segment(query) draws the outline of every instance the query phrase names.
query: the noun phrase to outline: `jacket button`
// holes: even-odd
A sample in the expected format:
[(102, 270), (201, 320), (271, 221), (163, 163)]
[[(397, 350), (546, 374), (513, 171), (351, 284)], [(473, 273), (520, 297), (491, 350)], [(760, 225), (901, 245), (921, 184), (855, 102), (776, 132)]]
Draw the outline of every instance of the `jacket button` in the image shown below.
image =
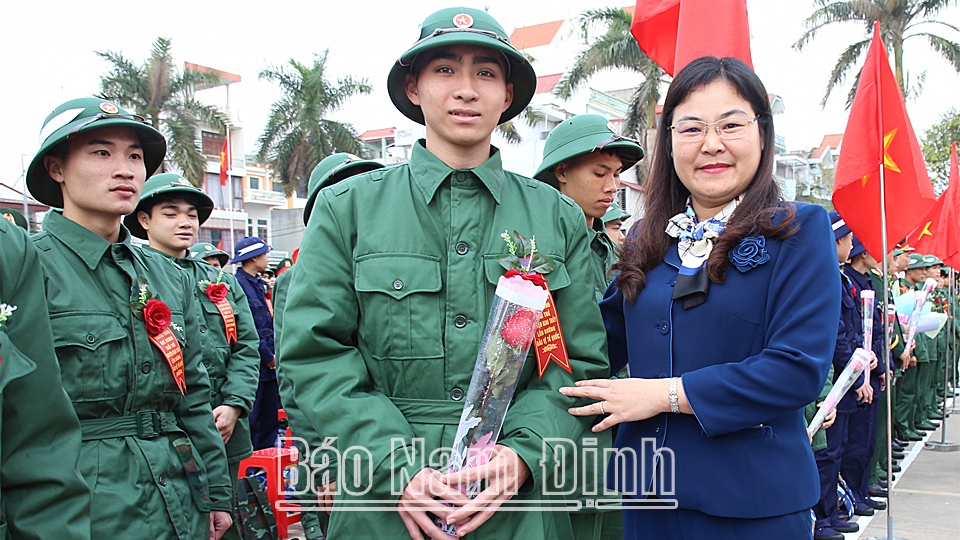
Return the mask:
[(457, 315), (454, 320), (454, 323), (457, 328), (463, 328), (467, 325), (467, 320), (465, 316), (461, 315)]
[(201, 325), (199, 329), (201, 333), (205, 333), (207, 331), (207, 327), (203, 325)]
[(161, 486), (166, 486), (167, 482), (167, 480), (165, 476), (161, 475), (158, 478), (158, 482), (160, 485)]
[(465, 180), (467, 178), (466, 177), (465, 173), (460, 172), (456, 174), (456, 180), (461, 181), (461, 182)]
[(90, 334), (89, 333), (86, 337), (86, 340), (88, 344), (92, 344), (96, 341), (96, 337), (94, 335)]
[(147, 374), (151, 372), (152, 367), (150, 363), (146, 362), (142, 364), (141, 369), (142, 373)]
[(456, 244), (456, 252), (460, 255), (464, 255), (468, 253), (469, 249), (468, 244), (465, 242), (461, 241)]
[(669, 331), (669, 327), (667, 321), (661, 321), (660, 325), (658, 326), (660, 330), (661, 334), (662, 334), (666, 335)]
[(463, 399), (464, 393), (462, 389), (458, 388), (454, 388), (451, 393), (451, 398), (455, 401), (459, 401)]
[(398, 279), (393, 282), (393, 288), (398, 291), (402, 289), (403, 287), (403, 282)]

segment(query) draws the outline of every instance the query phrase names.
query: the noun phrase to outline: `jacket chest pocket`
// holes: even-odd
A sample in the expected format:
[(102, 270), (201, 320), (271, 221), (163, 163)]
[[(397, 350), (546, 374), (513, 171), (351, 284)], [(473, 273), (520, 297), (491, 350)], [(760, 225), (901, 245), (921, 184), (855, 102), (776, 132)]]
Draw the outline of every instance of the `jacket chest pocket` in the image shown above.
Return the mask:
[(360, 310), (359, 339), (376, 359), (409, 360), (443, 357), (441, 294), (442, 283), (439, 258), (429, 256), (398, 254), (373, 254), (357, 258), (355, 265), (355, 288), (357, 292)]
[(101, 314), (72, 313), (54, 315), (51, 319), (55, 347), (62, 374), (63, 385), (74, 402), (110, 400), (122, 397), (127, 391), (127, 368), (130, 356), (127, 332), (113, 315)]

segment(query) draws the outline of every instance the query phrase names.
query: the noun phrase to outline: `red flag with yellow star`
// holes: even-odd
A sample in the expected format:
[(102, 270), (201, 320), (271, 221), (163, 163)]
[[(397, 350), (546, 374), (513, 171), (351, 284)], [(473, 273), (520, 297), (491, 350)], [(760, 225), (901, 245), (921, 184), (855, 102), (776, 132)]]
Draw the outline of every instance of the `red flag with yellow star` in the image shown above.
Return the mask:
[(879, 260), (884, 256), (881, 231), (880, 170), (882, 165), (884, 177), (888, 251), (893, 249), (894, 244), (916, 227), (921, 218), (929, 213), (936, 200), (926, 169), (919, 144), (906, 110), (905, 102), (890, 66), (877, 21), (874, 26), (873, 38), (860, 75), (859, 83), (844, 135), (842, 148), (836, 171), (832, 200), (836, 209), (870, 254)]
[(931, 211), (916, 229), (908, 236), (908, 242), (916, 249), (918, 253), (935, 255), (949, 266), (956, 269), (960, 269), (960, 164), (958, 166), (957, 143), (953, 142), (951, 154), (949, 181), (947, 189), (943, 192)]

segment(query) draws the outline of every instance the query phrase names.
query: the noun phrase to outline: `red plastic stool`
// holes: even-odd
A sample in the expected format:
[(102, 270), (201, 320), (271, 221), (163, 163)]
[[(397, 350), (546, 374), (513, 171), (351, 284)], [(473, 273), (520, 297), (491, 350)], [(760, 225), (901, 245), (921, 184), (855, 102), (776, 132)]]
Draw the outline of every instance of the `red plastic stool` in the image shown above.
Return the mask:
[(267, 479), (267, 493), (270, 504), (273, 509), (278, 528), (279, 538), (284, 539), (288, 538), (288, 529), (289, 525), (300, 521), (299, 512), (292, 512), (277, 510), (277, 503), (284, 498), (285, 488), (283, 472), (284, 468), (298, 463), (298, 450), (294, 447), (275, 448), (274, 447), (254, 451), (252, 456), (240, 462), (239, 478), (246, 477), (249, 469), (264, 469)]
[[(286, 436), (287, 440), (283, 442), (285, 447), (289, 447), (293, 446), (293, 442), (290, 428), (288, 421), (286, 431)], [(287, 415), (284, 409), (280, 408), (282, 409), (278, 409), (278, 421), (287, 420)]]

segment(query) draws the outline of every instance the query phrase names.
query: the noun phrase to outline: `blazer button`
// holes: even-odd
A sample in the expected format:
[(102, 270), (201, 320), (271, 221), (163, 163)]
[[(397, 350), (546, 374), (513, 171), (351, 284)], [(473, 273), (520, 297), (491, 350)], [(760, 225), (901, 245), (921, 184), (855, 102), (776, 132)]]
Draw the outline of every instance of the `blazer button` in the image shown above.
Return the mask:
[(141, 369), (142, 373), (147, 374), (151, 372), (152, 367), (150, 363), (146, 362), (142, 364)]
[(467, 325), (467, 320), (465, 316), (461, 315), (457, 315), (454, 320), (454, 323), (457, 328), (463, 328)]
[(455, 248), (457, 253), (462, 256), (467, 254), (469, 250), (468, 244), (462, 241), (457, 243)]
[(669, 331), (669, 327), (667, 321), (661, 321), (661, 322), (658, 327), (660, 330), (661, 334), (667, 335)]
[(403, 287), (403, 282), (398, 279), (393, 282), (393, 288), (398, 291), (402, 289)]
[(463, 399), (464, 395), (464, 393), (462, 389), (458, 388), (454, 388), (451, 393), (451, 398), (455, 401), (459, 401)]
[(88, 344), (92, 344), (96, 341), (96, 337), (94, 335), (90, 334), (89, 333), (86, 337), (86, 340)]

